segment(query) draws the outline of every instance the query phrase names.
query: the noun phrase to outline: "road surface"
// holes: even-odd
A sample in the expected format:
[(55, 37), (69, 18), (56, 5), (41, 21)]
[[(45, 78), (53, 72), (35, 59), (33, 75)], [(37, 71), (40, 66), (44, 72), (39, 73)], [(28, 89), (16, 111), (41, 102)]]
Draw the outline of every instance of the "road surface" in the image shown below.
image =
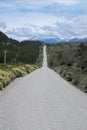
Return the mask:
[(10, 84), (3, 92), (0, 92), (0, 130), (87, 130), (87, 95), (82, 92), (71, 85), (69, 84), (53, 71), (47, 67), (46, 53), (45, 49), (47, 48), (45, 46), (44, 49), (44, 54), (43, 67), (26, 76), (22, 78), (17, 79)]

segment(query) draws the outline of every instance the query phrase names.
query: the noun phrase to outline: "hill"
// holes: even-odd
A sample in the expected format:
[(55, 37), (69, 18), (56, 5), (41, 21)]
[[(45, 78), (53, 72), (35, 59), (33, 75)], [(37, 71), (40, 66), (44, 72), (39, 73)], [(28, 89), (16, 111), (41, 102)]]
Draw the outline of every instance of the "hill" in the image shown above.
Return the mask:
[(7, 53), (6, 54), (6, 63), (11, 63), (9, 64), (14, 63), (25, 63), (34, 64), (38, 63), (36, 64), (41, 64), (42, 60), (41, 62), (42, 52), (42, 42), (38, 41), (28, 41), (30, 40), (20, 42), (14, 39), (10, 38), (7, 37), (4, 33), (0, 31), (0, 63), (3, 63), (4, 61), (4, 57), (5, 49)]
[(61, 42), (61, 39), (55, 38), (48, 38), (46, 39), (42, 39), (42, 41), (45, 41), (43, 42), (53, 44), (54, 42), (54, 44), (58, 42)]
[(71, 82), (75, 85), (82, 90), (86, 92), (87, 90), (87, 43), (83, 42), (84, 43), (63, 43), (52, 45), (47, 45), (48, 61), (48, 66), (53, 69), (57, 72), (63, 77), (67, 80)]
[(3, 42), (8, 40), (9, 39), (4, 33), (0, 31), (0, 42)]

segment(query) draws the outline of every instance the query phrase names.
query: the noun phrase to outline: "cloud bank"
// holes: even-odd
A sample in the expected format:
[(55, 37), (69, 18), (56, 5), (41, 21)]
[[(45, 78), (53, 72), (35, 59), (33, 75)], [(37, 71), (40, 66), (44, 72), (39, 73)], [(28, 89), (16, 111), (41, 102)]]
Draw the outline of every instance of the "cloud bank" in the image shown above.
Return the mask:
[(82, 0), (43, 0), (45, 1), (37, 0), (24, 0), (26, 1), (20, 0), (1, 0), (0, 3), (0, 30), (5, 32), (9, 37), (11, 37), (15, 38), (19, 40), (28, 39), (36, 39), (53, 38), (68, 39), (77, 37), (78, 38), (82, 38), (87, 37), (87, 23), (86, 25), (87, 17), (87, 13), (86, 9), (87, 1), (82, 2)]

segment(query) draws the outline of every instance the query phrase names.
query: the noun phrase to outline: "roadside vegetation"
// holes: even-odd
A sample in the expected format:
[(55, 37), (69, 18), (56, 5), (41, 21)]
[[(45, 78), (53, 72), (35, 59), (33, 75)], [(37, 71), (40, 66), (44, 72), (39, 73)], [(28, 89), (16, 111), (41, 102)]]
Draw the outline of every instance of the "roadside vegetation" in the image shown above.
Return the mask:
[(28, 74), (33, 71), (39, 68), (37, 67), (39, 66), (34, 65), (24, 64), (17, 64), (19, 65), (15, 64), (16, 65), (9, 64), (5, 64), (7, 65), (2, 64), (1, 66), (0, 64), (0, 90), (4, 90), (2, 89), (6, 87), (4, 86), (7, 86), (10, 82), (19, 77), (22, 77), (26, 75), (27, 74)]
[(28, 40), (20, 42), (11, 38), (8, 38), (5, 34), (0, 31), (0, 90), (4, 90), (2, 89), (7, 85), (13, 80), (18, 77), (24, 76), (25, 75), (42, 66), (43, 52), (43, 47), (42, 42), (38, 41), (30, 41)]
[(58, 43), (60, 44), (51, 45), (47, 45), (48, 61), (48, 66), (53, 69), (58, 73), (64, 78), (68, 81), (72, 83), (73, 85), (82, 90), (85, 92), (87, 92), (87, 43)]

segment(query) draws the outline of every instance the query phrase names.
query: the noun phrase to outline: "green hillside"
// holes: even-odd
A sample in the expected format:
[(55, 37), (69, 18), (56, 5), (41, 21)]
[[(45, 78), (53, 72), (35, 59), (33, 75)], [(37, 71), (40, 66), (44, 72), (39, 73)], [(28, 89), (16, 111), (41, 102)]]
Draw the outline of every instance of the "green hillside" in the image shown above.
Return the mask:
[[(28, 41), (30, 40), (20, 42), (16, 40), (8, 38), (4, 33), (0, 32), (0, 63), (3, 63), (4, 61), (4, 55), (6, 50), (6, 63), (24, 63), (35, 64), (38, 62), (36, 61), (41, 62), (40, 59), (41, 61), (40, 56), (41, 54), (40, 53), (42, 50), (42, 43), (39, 41)], [(39, 57), (39, 61), (38, 59)]]
[(71, 82), (77, 87), (84, 91), (85, 93), (87, 90), (87, 43), (62, 43), (58, 44), (52, 45), (47, 45), (48, 61), (48, 63), (49, 67), (53, 69), (57, 72), (63, 77), (67, 80)]

